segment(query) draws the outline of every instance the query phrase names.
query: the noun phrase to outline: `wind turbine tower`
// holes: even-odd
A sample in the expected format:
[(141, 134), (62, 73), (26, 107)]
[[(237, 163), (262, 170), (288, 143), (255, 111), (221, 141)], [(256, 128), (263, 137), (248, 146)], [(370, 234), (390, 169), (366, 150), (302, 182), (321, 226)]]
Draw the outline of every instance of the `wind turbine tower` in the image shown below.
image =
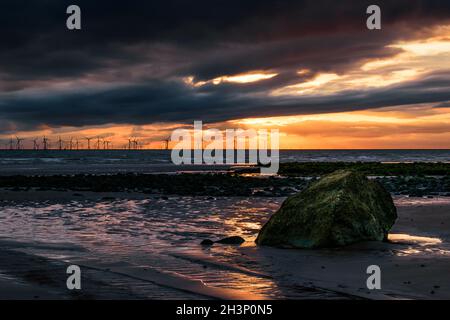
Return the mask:
[(42, 142), (43, 140), (43, 149), (46, 150), (48, 149), (49, 145), (48, 146), (49, 139), (44, 136)]
[(87, 137), (85, 138), (87, 141), (87, 147), (89, 151), (90, 149), (90, 141), (93, 139), (91, 138)]
[(39, 150), (39, 145), (37, 141), (37, 139), (33, 139), (33, 150)]
[(21, 142), (25, 139), (21, 138), (20, 138), (16, 136), (16, 140), (17, 140), (16, 146), (17, 150), (18, 150), (22, 149), (22, 145)]

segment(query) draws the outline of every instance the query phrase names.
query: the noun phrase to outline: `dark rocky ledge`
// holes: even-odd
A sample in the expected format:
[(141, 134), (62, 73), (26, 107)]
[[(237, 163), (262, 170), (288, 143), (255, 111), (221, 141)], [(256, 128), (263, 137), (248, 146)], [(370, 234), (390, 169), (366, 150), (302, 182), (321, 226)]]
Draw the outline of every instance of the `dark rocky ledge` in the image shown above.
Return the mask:
[[(41, 176), (30, 176), (20, 175), (0, 177), (0, 188), (17, 191), (24, 191), (32, 189), (40, 190), (114, 192), (139, 192), (152, 194), (179, 195), (236, 196), (288, 196), (302, 190), (311, 182), (323, 175), (338, 169), (350, 169), (355, 170), (377, 180), (393, 195), (428, 196), (450, 196), (450, 164), (444, 163), (422, 163), (400, 164), (366, 163), (288, 163), (280, 165), (280, 176), (264, 177), (246, 172), (160, 174), (124, 173), (112, 174), (88, 174)], [(252, 171), (259, 168), (253, 167)]]

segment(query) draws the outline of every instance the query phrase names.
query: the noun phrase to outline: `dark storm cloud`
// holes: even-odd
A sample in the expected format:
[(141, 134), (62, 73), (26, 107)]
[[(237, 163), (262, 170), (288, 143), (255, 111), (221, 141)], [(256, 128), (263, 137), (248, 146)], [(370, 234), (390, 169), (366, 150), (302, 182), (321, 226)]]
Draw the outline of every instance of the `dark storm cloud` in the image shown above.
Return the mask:
[[(450, 10), (449, 1), (382, 1), (384, 30), (377, 33), (369, 33), (365, 27), (365, 10), (370, 1), (334, 1), (330, 0), (310, 1), (277, 1), (271, 0), (217, 1), (96, 1), (80, 0), (75, 2), (82, 8), (83, 30), (72, 33), (65, 28), (65, 8), (74, 1), (7, 0), (0, 3), (0, 27), (2, 38), (0, 45), (0, 64), (2, 72), (14, 79), (49, 77), (74, 77), (103, 68), (131, 65), (148, 60), (148, 50), (129, 50), (136, 45), (147, 46), (152, 51), (152, 44), (163, 43), (169, 45), (179, 52), (170, 62), (183, 65), (182, 71), (204, 79), (224, 74), (237, 73), (256, 68), (278, 68), (303, 65), (315, 68), (331, 68), (335, 65), (348, 64), (360, 59), (386, 55), (383, 45), (396, 38), (409, 38), (421, 26), (428, 26), (448, 17)], [(174, 69), (174, 76), (180, 70)]]
[[(432, 97), (427, 91), (407, 88), (391, 92), (388, 88), (381, 101), (376, 92), (353, 92), (326, 98), (284, 98), (260, 97), (266, 91), (302, 80), (294, 70), (306, 68), (311, 70), (310, 77), (319, 72), (342, 72), (369, 59), (387, 57), (399, 51), (384, 46), (395, 40), (414, 38), (422, 29), (448, 21), (450, 14), (450, 1), (420, 1), (416, 0), (376, 1), (382, 7), (383, 29), (372, 33), (365, 28), (365, 10), (372, 1), (293, 0), (197, 1), (115, 1), (7, 0), (0, 3), (0, 115), (3, 123), (13, 123), (19, 127), (28, 128), (41, 124), (56, 125), (94, 125), (108, 122), (125, 123), (145, 123), (157, 121), (186, 121), (200, 117), (204, 120), (215, 121), (254, 116), (336, 111), (379, 107), (407, 101), (439, 102), (448, 87), (447, 78), (438, 78), (438, 93)], [(240, 85), (224, 84), (217, 86), (207, 85), (201, 88), (190, 88), (179, 81), (182, 77), (193, 76), (196, 81), (207, 80), (223, 75), (239, 74), (250, 70), (266, 70), (276, 72), (278, 76), (269, 80)], [(65, 10), (69, 4), (78, 4), (82, 10), (82, 31), (70, 32), (65, 27)], [(105, 86), (101, 89), (82, 90), (78, 83), (86, 79)], [(74, 83), (64, 92), (50, 88), (63, 82)], [(430, 85), (429, 79), (417, 85)]]
[(237, 95), (231, 92), (222, 92), (212, 87), (210, 91), (202, 87), (202, 94), (197, 93), (199, 89), (190, 89), (178, 82), (152, 82), (144, 84), (126, 86), (109, 90), (91, 90), (83, 92), (76, 92), (61, 93), (39, 98), (34, 95), (21, 95), (9, 94), (0, 105), (3, 115), (12, 121), (23, 124), (23, 129), (32, 128), (50, 120), (53, 126), (71, 126), (94, 125), (112, 123), (126, 123), (141, 124), (170, 121), (189, 123), (195, 120), (202, 120), (206, 122), (217, 122), (244, 117), (288, 115), (346, 111), (392, 106), (407, 105), (429, 102), (431, 103), (450, 100), (450, 75), (440, 74), (430, 76), (422, 80), (365, 92), (347, 91), (337, 94), (318, 97), (291, 98), (285, 97), (258, 97), (246, 95)]

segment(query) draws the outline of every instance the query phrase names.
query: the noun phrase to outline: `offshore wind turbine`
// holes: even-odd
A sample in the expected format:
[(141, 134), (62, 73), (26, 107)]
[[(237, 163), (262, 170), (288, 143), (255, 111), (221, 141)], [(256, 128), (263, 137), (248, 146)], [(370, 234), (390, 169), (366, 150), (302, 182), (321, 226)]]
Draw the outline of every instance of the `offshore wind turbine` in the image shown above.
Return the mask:
[(69, 144), (69, 150), (72, 150), (73, 146), (73, 137), (70, 137)]
[(169, 144), (170, 140), (171, 139), (167, 138), (163, 140), (163, 146), (164, 150), (168, 150), (169, 148)]
[(21, 143), (24, 139), (22, 138), (20, 138), (16, 136), (16, 141), (17, 139), (16, 145), (16, 149), (19, 150), (20, 150), (22, 146)]
[(128, 138), (128, 148), (129, 150), (134, 149), (134, 140), (133, 142), (132, 138)]
[(62, 140), (60, 136), (59, 137), (58, 142), (59, 150), (62, 150)]
[(43, 144), (43, 149), (46, 150), (49, 148), (49, 139), (44, 136), (42, 140)]
[(87, 137), (83, 138), (87, 140), (87, 149), (90, 150), (90, 141), (94, 138)]
[(33, 150), (39, 150), (39, 145), (36, 138), (34, 139), (33, 140)]
[(110, 147), (111, 141), (109, 140), (103, 140), (103, 149), (110, 149)]
[(99, 137), (97, 137), (97, 150), (101, 149), (100, 148), (100, 142), (101, 138)]

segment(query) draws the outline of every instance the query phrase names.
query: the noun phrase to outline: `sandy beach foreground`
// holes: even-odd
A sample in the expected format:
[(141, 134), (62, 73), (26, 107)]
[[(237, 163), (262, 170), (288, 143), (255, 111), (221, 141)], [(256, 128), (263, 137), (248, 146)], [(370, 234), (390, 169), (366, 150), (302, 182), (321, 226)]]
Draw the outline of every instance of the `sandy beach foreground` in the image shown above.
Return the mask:
[[(259, 228), (279, 206), (283, 198), (263, 199), (230, 198), (182, 197), (159, 198), (139, 193), (82, 193), (75, 196), (72, 192), (44, 191), (25, 192), (3, 191), (1, 220), (6, 226), (12, 218), (19, 229), (21, 220), (28, 231), (13, 230), (8, 234), (3, 230), (0, 240), (0, 299), (136, 299), (154, 298), (171, 299), (276, 299), (280, 298), (311, 299), (450, 299), (450, 198), (432, 198), (434, 199), (399, 197), (395, 199), (399, 217), (389, 237), (390, 243), (369, 242), (338, 249), (308, 250), (290, 250), (256, 246), (253, 242)], [(127, 234), (120, 234), (109, 226), (104, 235), (97, 229), (97, 243), (91, 238), (95, 236), (81, 229), (90, 227), (74, 221), (68, 229), (59, 229), (59, 238), (51, 234), (58, 222), (63, 217), (58, 208), (85, 202), (87, 206), (94, 203), (103, 208), (109, 205), (118, 207), (125, 202), (128, 210), (143, 201), (150, 206), (145, 209), (162, 207), (181, 211), (173, 218), (186, 224), (181, 237), (168, 226), (158, 231), (154, 229), (156, 221), (141, 223), (136, 212), (132, 218), (138, 229)], [(247, 241), (241, 246), (216, 245), (204, 248), (199, 244), (202, 238), (228, 235), (242, 235)], [(69, 264), (81, 265), (83, 272), (83, 290), (70, 292), (66, 287), (66, 269)], [(184, 210), (196, 201), (205, 204), (204, 211), (209, 213), (202, 218), (205, 226), (202, 230), (190, 226), (194, 224)], [(368, 290), (366, 268), (374, 264), (380, 266), (382, 274), (382, 290)], [(129, 218), (119, 211), (108, 213), (108, 217), (115, 217), (117, 226)], [(145, 228), (148, 232), (144, 238), (135, 238), (139, 228)], [(23, 217), (11, 218), (13, 208), (23, 211)], [(45, 206), (51, 206), (50, 210), (42, 213), (41, 199), (45, 199)], [(100, 213), (92, 222), (102, 225)], [(219, 219), (210, 212), (216, 210), (222, 211)], [(67, 212), (69, 217), (80, 213), (72, 209)], [(93, 216), (84, 212), (83, 218), (90, 221)], [(203, 215), (201, 205), (196, 215)], [(35, 237), (25, 235), (35, 232)], [(49, 220), (41, 225), (40, 220)], [(44, 225), (45, 232), (40, 233)], [(96, 252), (96, 246), (102, 249)], [(259, 202), (261, 207), (254, 206)]]

